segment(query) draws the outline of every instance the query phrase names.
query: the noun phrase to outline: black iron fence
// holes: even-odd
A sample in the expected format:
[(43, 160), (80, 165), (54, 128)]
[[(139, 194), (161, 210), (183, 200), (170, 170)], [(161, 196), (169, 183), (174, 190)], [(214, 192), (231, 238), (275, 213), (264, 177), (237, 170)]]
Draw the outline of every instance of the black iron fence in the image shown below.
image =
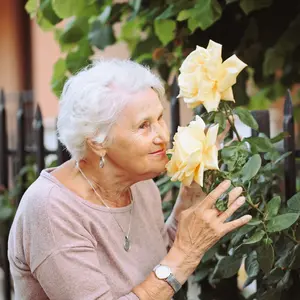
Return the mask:
[[(26, 164), (26, 160), (29, 156), (35, 160), (36, 172), (38, 175), (45, 167), (45, 158), (51, 154), (56, 154), (58, 165), (69, 159), (69, 154), (57, 140), (57, 150), (49, 150), (45, 147), (44, 140), (44, 130), (43, 119), (39, 105), (35, 105), (33, 100), (32, 93), (28, 92), (20, 93), (18, 97), (18, 107), (13, 116), (10, 116), (9, 121), (16, 124), (14, 133), (10, 132), (7, 127), (8, 122), (7, 113), (7, 104), (4, 92), (1, 90), (0, 97), (0, 185), (7, 189), (13, 188), (15, 177)], [(286, 158), (284, 163), (285, 193), (287, 199), (296, 193), (296, 187), (297, 167), (296, 158), (300, 158), (300, 150), (295, 150), (295, 137), (293, 111), (292, 101), (289, 91), (285, 99), (284, 112), (283, 131), (290, 133), (284, 140), (283, 152), (291, 151), (291, 155)], [(7, 257), (7, 244), (8, 230), (1, 238), (0, 244), (1, 250), (1, 265), (4, 272), (4, 296), (6, 300), (10, 300), (12, 288)], [(175, 79), (171, 87), (171, 99), (170, 103), (171, 113), (171, 138), (175, 133), (180, 123), (179, 102), (177, 97), (178, 93), (178, 86)], [(268, 111), (253, 111), (252, 113), (258, 122), (260, 131), (270, 137), (270, 116)], [(14, 204), (17, 206), (25, 190), (26, 176), (26, 172), (19, 178), (21, 181), (21, 188)], [(13, 143), (9, 143), (9, 134), (15, 134), (15, 145), (11, 146)], [(256, 135), (256, 131), (251, 134)]]

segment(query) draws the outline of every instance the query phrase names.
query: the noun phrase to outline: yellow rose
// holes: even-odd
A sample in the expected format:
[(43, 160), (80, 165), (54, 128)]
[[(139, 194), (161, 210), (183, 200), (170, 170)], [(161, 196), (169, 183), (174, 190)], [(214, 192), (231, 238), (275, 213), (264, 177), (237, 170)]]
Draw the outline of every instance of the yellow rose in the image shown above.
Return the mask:
[(197, 46), (195, 51), (191, 52), (184, 61), (180, 69), (181, 73), (178, 78), (178, 82), (180, 89), (180, 93), (178, 97), (182, 97), (189, 108), (195, 108), (202, 103), (208, 112), (217, 110), (220, 100), (230, 101), (234, 101), (232, 86), (236, 83), (236, 79), (238, 75), (247, 65), (234, 55), (223, 62), (221, 57), (222, 45), (214, 42), (210, 40), (207, 49)]
[(203, 186), (203, 175), (206, 170), (218, 170), (218, 150), (216, 144), (218, 129), (218, 125), (215, 125), (209, 128), (205, 134), (205, 124), (201, 117), (196, 116), (196, 119), (190, 123), (187, 127), (179, 127), (177, 132), (174, 137), (173, 149), (168, 150), (168, 153), (172, 154), (172, 158), (166, 165), (168, 176), (170, 176), (172, 181), (181, 181), (184, 185), (189, 186), (194, 180), (201, 186)]

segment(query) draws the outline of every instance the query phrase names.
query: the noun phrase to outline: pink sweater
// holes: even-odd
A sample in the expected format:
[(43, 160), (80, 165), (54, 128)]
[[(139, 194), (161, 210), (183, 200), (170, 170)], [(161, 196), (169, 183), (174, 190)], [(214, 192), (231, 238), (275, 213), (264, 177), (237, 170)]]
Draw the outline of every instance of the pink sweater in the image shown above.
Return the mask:
[[(14, 284), (16, 300), (42, 300), (46, 299), (63, 300), (84, 300), (105, 299), (138, 300), (137, 296), (131, 292), (132, 288), (142, 282), (167, 253), (168, 247), (172, 245), (176, 232), (176, 222), (171, 218), (164, 224), (159, 192), (153, 180), (142, 181), (132, 186), (132, 192), (134, 200), (133, 216), (130, 236), (131, 248), (127, 253), (123, 247), (124, 235), (106, 207), (93, 204), (81, 198), (61, 184), (48, 170), (43, 170), (40, 176), (29, 188), (24, 195), (18, 209), (10, 232), (8, 246), (8, 256)], [(130, 215), (130, 205), (125, 207), (111, 209), (121, 226), (127, 231)]]

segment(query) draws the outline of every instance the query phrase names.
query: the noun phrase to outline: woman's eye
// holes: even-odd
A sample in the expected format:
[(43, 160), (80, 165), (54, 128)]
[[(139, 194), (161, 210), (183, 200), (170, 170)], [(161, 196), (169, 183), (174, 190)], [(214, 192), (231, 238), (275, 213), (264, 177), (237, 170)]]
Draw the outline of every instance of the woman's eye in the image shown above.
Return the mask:
[(142, 123), (139, 127), (139, 129), (145, 129), (149, 127), (150, 125), (150, 123), (149, 122), (146, 122)]

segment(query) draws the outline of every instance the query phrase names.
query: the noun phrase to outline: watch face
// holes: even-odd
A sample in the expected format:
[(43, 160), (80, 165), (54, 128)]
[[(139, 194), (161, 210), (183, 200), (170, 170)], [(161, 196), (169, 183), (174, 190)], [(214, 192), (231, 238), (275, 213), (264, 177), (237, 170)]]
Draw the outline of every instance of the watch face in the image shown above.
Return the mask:
[(166, 279), (171, 273), (171, 271), (169, 267), (167, 266), (159, 266), (156, 270), (155, 272), (157, 277), (160, 279)]

